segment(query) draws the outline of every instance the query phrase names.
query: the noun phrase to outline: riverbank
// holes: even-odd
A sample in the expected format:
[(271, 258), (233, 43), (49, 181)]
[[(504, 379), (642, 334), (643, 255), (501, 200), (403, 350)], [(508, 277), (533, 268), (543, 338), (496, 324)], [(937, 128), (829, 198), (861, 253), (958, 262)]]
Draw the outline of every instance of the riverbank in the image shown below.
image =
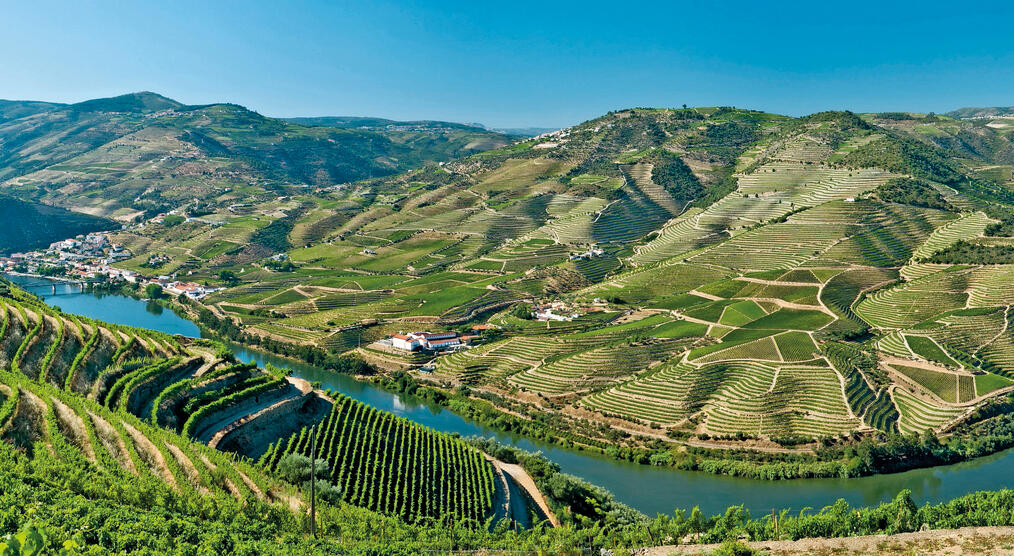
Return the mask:
[[(833, 438), (821, 438), (812, 451), (770, 449), (732, 442), (725, 446), (635, 433), (603, 426), (598, 422), (567, 415), (496, 392), (477, 390), (406, 371), (381, 371), (353, 356), (328, 353), (314, 345), (296, 344), (246, 333), (240, 325), (197, 302), (186, 301), (185, 305), (191, 319), (210, 332), (245, 345), (253, 345), (336, 372), (352, 375), (395, 393), (413, 395), (448, 409), (470, 420), (505, 433), (520, 435), (566, 448), (580, 450), (622, 461), (685, 471), (774, 481), (804, 479), (858, 478), (952, 464), (992, 454), (1014, 446), (1014, 419), (1005, 418), (1008, 409), (1014, 409), (1014, 395), (998, 398), (968, 418), (974, 424), (955, 428), (946, 444), (935, 437), (876, 432)], [(600, 437), (591, 438), (586, 431), (595, 431)]]
[[(503, 443), (531, 452), (540, 452), (565, 473), (580, 477), (613, 493), (617, 500), (649, 515), (672, 514), (673, 509), (699, 506), (704, 515), (724, 512), (728, 507), (742, 504), (755, 515), (764, 515), (774, 508), (821, 508), (843, 498), (856, 507), (873, 505), (891, 499), (902, 489), (909, 489), (917, 504), (934, 503), (959, 497), (975, 491), (1014, 487), (1014, 451), (1008, 451), (957, 464), (861, 478), (796, 479), (791, 481), (764, 481), (633, 463), (586, 450), (582, 451), (508, 432), (467, 419), (441, 405), (410, 394), (392, 392), (373, 384), (251, 347), (226, 342), (240, 361), (291, 369), (294, 375), (321, 384), (322, 388), (337, 391), (372, 406), (401, 416), (438, 431), (465, 436), (494, 437)], [(68, 312), (173, 334), (201, 336), (196, 325), (162, 306), (116, 295), (97, 295), (60, 283), (53, 301)], [(36, 288), (35, 293), (45, 297), (53, 296), (51, 286)]]
[[(660, 433), (646, 436), (642, 431), (609, 427), (616, 434), (604, 436), (594, 422), (540, 407), (498, 392), (471, 389), (419, 374), (402, 371), (381, 371), (356, 357), (331, 353), (313, 345), (299, 344), (248, 333), (228, 317), (196, 301), (166, 296), (149, 302), (158, 304), (197, 324), (207, 334), (269, 351), (277, 355), (370, 382), (393, 393), (411, 395), (448, 409), (467, 419), (507, 434), (521, 435), (538, 441), (633, 463), (693, 472), (768, 480), (864, 477), (951, 464), (994, 453), (1014, 446), (1014, 419), (1004, 419), (1005, 408), (1014, 410), (1014, 397), (999, 399), (976, 414), (986, 423), (973, 430), (967, 426), (959, 427), (952, 436), (962, 437), (959, 442), (940, 443), (927, 438), (875, 432), (843, 438), (824, 438), (813, 448), (776, 449), (747, 442), (698, 441), (667, 437)], [(140, 299), (142, 291), (128, 282), (92, 285), (93, 291)], [(600, 436), (592, 439), (586, 431), (596, 431)]]

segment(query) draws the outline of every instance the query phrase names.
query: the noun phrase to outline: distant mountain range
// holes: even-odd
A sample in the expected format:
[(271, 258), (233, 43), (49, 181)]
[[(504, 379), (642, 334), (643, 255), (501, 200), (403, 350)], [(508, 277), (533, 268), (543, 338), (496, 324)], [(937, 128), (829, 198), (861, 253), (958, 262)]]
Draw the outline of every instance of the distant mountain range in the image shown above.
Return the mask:
[(265, 117), (241, 106), (227, 103), (190, 106), (148, 91), (72, 104), (0, 100), (0, 190), (24, 199), (43, 202), (89, 213), (127, 221), (141, 213), (155, 214), (199, 199), (210, 204), (272, 198), (310, 188), (328, 187), (367, 178), (389, 175), (432, 162), (439, 162), (514, 143), (516, 137), (465, 125), (440, 122), (407, 123), (393, 126), (382, 125), (378, 119), (316, 118), (295, 122)]
[(416, 131), (445, 131), (450, 130), (467, 131), (475, 133), (491, 133), (523, 137), (531, 137), (554, 131), (559, 128), (532, 127), (518, 128), (491, 128), (480, 123), (459, 123), (429, 120), (409, 121), (396, 121), (383, 118), (369, 117), (338, 116), (334, 117), (306, 117), (286, 118), (287, 121), (304, 125), (334, 127), (345, 129), (361, 129), (379, 131), (407, 130)]
[(965, 107), (949, 112), (945, 115), (959, 119), (986, 118), (993, 117), (1014, 116), (1014, 107), (988, 107), (984, 108), (970, 107)]

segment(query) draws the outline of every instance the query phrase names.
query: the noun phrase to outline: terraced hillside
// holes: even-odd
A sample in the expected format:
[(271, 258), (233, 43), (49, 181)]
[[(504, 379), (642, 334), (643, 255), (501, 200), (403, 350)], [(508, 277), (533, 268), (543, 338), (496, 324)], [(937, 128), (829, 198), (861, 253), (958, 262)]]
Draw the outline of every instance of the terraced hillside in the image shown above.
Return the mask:
[[(680, 443), (707, 449), (748, 446), (779, 453), (898, 432), (958, 431), (995, 425), (990, 412), (1014, 390), (1008, 284), (1014, 255), (1014, 193), (1002, 172), (1005, 132), (941, 116), (820, 113), (798, 119), (727, 107), (620, 110), (555, 133), (399, 174), (230, 206), (170, 227), (155, 222), (114, 235), (137, 255), (122, 266), (144, 273), (186, 272), (190, 279), (228, 287), (191, 308), (204, 325), (239, 341), (255, 343), (325, 365), (344, 354), (357, 357), (386, 372), (493, 406), (541, 435), (622, 454)], [(408, 353), (385, 340), (407, 331), (458, 331), (471, 344), (451, 353)], [(192, 419), (190, 403), (176, 400), (160, 418), (181, 429)], [(968, 132), (987, 139), (991, 149), (951, 149), (942, 135), (966, 137)], [(223, 446), (262, 455), (233, 435), (223, 436)], [(234, 368), (229, 380), (269, 389), (251, 380)], [(169, 261), (155, 270), (146, 264), (152, 253)], [(216, 435), (193, 424), (199, 439)], [(944, 135), (920, 134), (933, 126)]]
[[(260, 460), (265, 469), (274, 470), (287, 455), (296, 454), (327, 460), (331, 482), (340, 486), (347, 502), (387, 514), (397, 515), (408, 521), (423, 517), (438, 518), (451, 515), (458, 519), (484, 522), (493, 506), (494, 490), (493, 470), (480, 453), (459, 440), (424, 428), (412, 422), (378, 410), (341, 395), (326, 419), (316, 429), (304, 429), (272, 445)], [(317, 453), (309, 436), (316, 432)]]
[[(227, 429), (242, 428), (242, 434), (227, 436), (223, 446), (245, 455), (252, 455), (259, 443), (250, 441), (262, 427), (268, 429), (260, 434), (279, 436), (300, 428), (327, 412), (327, 404), (298, 381), (253, 368), (230, 364), (217, 353), (213, 344), (185, 340), (154, 332), (115, 325), (57, 312), (29, 296), (16, 296), (0, 299), (3, 335), (0, 345), (0, 365), (37, 381), (86, 398), (113, 410), (119, 410), (206, 442)], [(236, 436), (246, 439), (242, 446), (228, 443)], [(249, 414), (255, 414), (256, 418), (238, 422)]]
[(129, 221), (135, 217), (188, 207), (195, 216), (203, 216), (211, 209), (272, 199), (307, 186), (322, 187), (408, 170), (428, 162), (440, 161), (510, 144), (514, 137), (468, 126), (436, 125), (397, 130), (325, 127), (298, 124), (265, 117), (234, 104), (188, 106), (153, 93), (137, 93), (67, 105), (22, 103), (0, 122), (0, 141), (6, 146), (0, 156), (0, 191), (31, 200), (36, 200), (91, 214)]
[[(114, 325), (58, 312), (9, 284), (3, 283), (0, 311), (0, 380), (4, 385), (3, 438), (25, 450), (34, 450), (37, 442), (74, 444), (91, 461), (106, 467), (112, 462), (137, 476), (141, 470), (175, 488), (211, 490), (208, 475), (217, 472), (218, 490), (240, 498), (254, 497), (288, 504), (293, 495), (249, 466), (235, 467), (230, 453), (255, 458), (264, 454), (268, 472), (287, 454), (305, 452), (308, 427), (321, 422), (327, 435), (318, 456), (328, 460), (328, 478), (340, 487), (341, 497), (350, 503), (412, 521), (423, 516), (435, 518), (450, 515), (482, 522), (492, 515), (494, 491), (492, 468), (479, 452), (460, 441), (416, 426), (343, 397), (333, 398), (313, 390), (309, 384), (272, 369), (234, 363), (212, 343)], [(397, 476), (382, 470), (378, 456), (401, 462)], [(196, 449), (190, 439), (206, 445)], [(431, 506), (413, 501), (432, 500)], [(384, 444), (370, 444), (380, 437)]]
[(155, 426), (124, 412), (111, 410), (83, 397), (8, 371), (0, 371), (0, 383), (5, 391), (5, 413), (0, 416), (0, 439), (29, 454), (38, 449), (48, 450), (69, 464), (91, 463), (108, 477), (138, 482), (147, 486), (153, 494), (168, 491), (194, 496), (233, 498), (251, 503), (259, 501), (294, 509), (303, 504), (294, 489), (253, 466), (167, 430)]

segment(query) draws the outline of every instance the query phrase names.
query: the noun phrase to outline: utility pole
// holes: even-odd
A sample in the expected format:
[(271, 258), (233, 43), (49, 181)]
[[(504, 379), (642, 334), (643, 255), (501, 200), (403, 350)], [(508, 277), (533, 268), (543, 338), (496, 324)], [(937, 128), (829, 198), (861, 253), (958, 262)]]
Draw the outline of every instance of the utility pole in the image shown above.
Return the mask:
[(315, 490), (316, 474), (315, 470), (316, 452), (316, 424), (311, 429), (311, 464), (310, 469), (311, 475), (310, 479), (311, 485), (310, 491), (311, 495), (310, 504), (310, 511), (311, 519), (310, 523), (311, 535), (316, 538), (315, 501)]

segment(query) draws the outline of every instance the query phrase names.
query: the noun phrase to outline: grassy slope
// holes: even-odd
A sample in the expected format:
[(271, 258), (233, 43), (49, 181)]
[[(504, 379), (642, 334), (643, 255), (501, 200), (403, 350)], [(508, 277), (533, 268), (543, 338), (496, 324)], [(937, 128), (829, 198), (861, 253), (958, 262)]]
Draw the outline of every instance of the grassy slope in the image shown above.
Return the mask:
[(0, 253), (7, 253), (29, 250), (47, 246), (53, 242), (75, 236), (79, 234), (114, 229), (119, 225), (109, 220), (37, 203), (26, 202), (0, 194), (0, 249)]
[[(964, 134), (963, 122), (942, 118), (932, 121), (827, 113), (796, 119), (736, 109), (710, 109), (618, 111), (549, 136), (388, 177), (360, 181), (337, 190), (268, 200), (258, 196), (265, 186), (244, 186), (218, 198), (253, 201), (243, 208), (213, 210), (207, 220), (174, 227), (147, 226), (117, 237), (141, 255), (127, 264), (139, 269), (149, 253), (165, 254), (171, 261), (158, 271), (194, 271), (193, 279), (213, 281), (221, 269), (241, 276), (241, 285), (208, 299), (259, 338), (342, 353), (407, 328), (436, 330), (489, 319), (512, 328), (522, 341), (449, 358), (437, 373), (451, 384), (461, 381), (499, 394), (517, 388), (628, 421), (643, 434), (663, 427), (677, 434), (817, 435), (845, 433), (862, 425), (848, 413), (836, 373), (847, 373), (809, 355), (801, 336), (767, 337), (792, 329), (816, 338), (858, 336), (870, 325), (908, 328), (942, 312), (932, 303), (920, 304), (939, 290), (957, 309), (968, 297), (976, 308), (1008, 305), (1001, 287), (1003, 268), (933, 277), (932, 269), (910, 264), (901, 275), (927, 280), (864, 298), (863, 290), (883, 286), (939, 228), (959, 218), (958, 211), (991, 210), (1008, 198), (997, 183), (967, 180), (989, 157), (970, 159), (914, 133), (931, 124)], [(605, 319), (589, 317), (548, 326), (515, 319), (504, 310), (520, 302), (560, 299), (589, 303), (595, 298), (610, 300), (609, 309), (640, 307), (674, 310), (695, 320), (694, 326), (652, 323), (611, 331)], [(242, 124), (259, 117), (230, 106), (206, 107), (217, 123), (202, 129), (201, 146), (229, 157), (253, 149)], [(950, 353), (978, 352), (963, 365), (1000, 372), (1014, 364), (997, 329), (991, 337), (925, 332)], [(867, 196), (892, 179), (909, 174), (919, 178), (923, 197), (935, 190), (947, 201), (931, 209)], [(764, 405), (751, 402), (749, 375), (716, 370), (716, 364), (762, 358), (773, 370)], [(350, 131), (256, 120), (276, 143), (314, 141), (317, 135)], [(309, 180), (306, 166), (268, 148), (270, 171)], [(612, 342), (631, 344), (595, 349), (564, 333), (603, 329)], [(395, 368), (420, 362), (365, 346), (359, 352), (373, 362)], [(285, 250), (296, 267), (291, 273), (258, 268), (268, 255)], [(635, 343), (673, 336), (696, 339), (688, 345), (653, 344), (650, 350)], [(601, 256), (570, 262), (570, 255), (587, 251), (592, 243), (606, 251)], [(694, 348), (691, 369), (671, 365), (686, 348)], [(386, 126), (387, 122), (315, 122), (347, 127)], [(166, 123), (199, 128), (192, 114)], [(803, 387), (813, 390), (795, 400), (786, 394)], [(720, 398), (718, 405), (703, 405), (700, 395)], [(945, 235), (980, 233), (955, 226)], [(536, 340), (544, 334), (555, 334), (553, 346)], [(615, 440), (599, 430), (594, 441)], [(365, 327), (335, 331), (365, 322)]]
[[(149, 92), (67, 105), (4, 104), (0, 119), (0, 138), (6, 146), (0, 158), (0, 177), (7, 192), (71, 207), (87, 207), (103, 214), (130, 215), (139, 210), (166, 210), (196, 199), (226, 203), (235, 199), (226, 189), (233, 189), (245, 200), (258, 196), (265, 199), (286, 192), (290, 186), (326, 186), (402, 171), (426, 162), (438, 161), (510, 143), (511, 138), (498, 133), (458, 130), (386, 131), (309, 127), (265, 117), (235, 105), (186, 106)], [(69, 191), (58, 191), (69, 183), (80, 185)]]

